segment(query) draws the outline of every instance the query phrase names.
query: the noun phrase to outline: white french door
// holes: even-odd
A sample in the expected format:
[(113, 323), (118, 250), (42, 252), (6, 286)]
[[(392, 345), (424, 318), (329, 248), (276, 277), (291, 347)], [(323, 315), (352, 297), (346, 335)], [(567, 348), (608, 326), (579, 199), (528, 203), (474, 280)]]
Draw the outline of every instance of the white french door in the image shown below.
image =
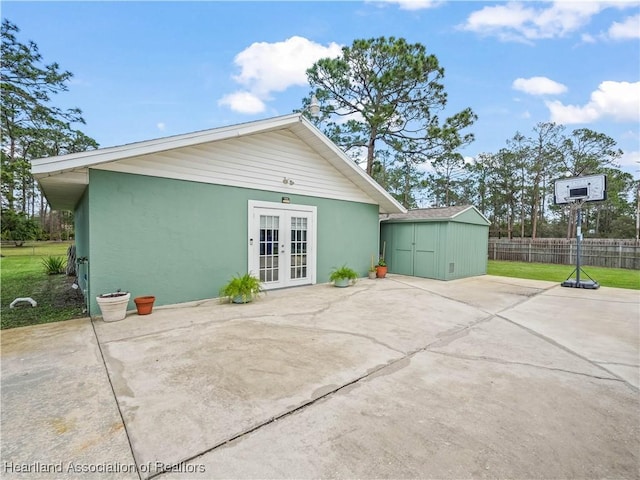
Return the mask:
[(249, 225), (248, 270), (262, 281), (265, 289), (279, 288), (300, 285), (316, 283), (316, 207), (300, 205), (281, 204), (268, 202), (249, 201)]

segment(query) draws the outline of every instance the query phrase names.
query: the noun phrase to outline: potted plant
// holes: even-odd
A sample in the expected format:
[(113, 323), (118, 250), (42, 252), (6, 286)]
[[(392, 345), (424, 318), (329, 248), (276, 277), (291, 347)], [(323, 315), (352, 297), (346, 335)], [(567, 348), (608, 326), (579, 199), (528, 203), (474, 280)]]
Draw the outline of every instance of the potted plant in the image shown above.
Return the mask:
[(383, 242), (383, 249), (382, 254), (379, 259), (378, 263), (376, 267), (376, 276), (379, 278), (385, 278), (387, 271), (388, 268), (385, 259), (386, 242)]
[(151, 313), (155, 300), (155, 296), (142, 296), (134, 298), (134, 302), (136, 305), (138, 315), (147, 315)]
[(329, 277), (330, 281), (333, 281), (335, 286), (344, 288), (350, 285), (351, 281), (355, 281), (358, 277), (358, 273), (353, 270), (345, 265), (341, 266), (343, 267), (338, 268), (334, 268)]
[(374, 255), (372, 255), (371, 258), (371, 264), (369, 269), (368, 274), (369, 279), (376, 279), (377, 276), (376, 267), (374, 263)]
[(130, 292), (123, 292), (119, 289), (113, 293), (107, 293), (97, 296), (96, 299), (101, 311), (104, 322), (110, 322), (122, 320), (126, 317), (127, 307), (130, 297)]
[(235, 303), (239, 304), (251, 302), (254, 297), (258, 297), (261, 292), (263, 292), (262, 283), (259, 279), (248, 273), (243, 275), (239, 274), (231, 278), (231, 279), (226, 285), (221, 288), (219, 293), (221, 298), (227, 300), (231, 303)]
[(385, 278), (388, 268), (384, 259), (384, 258), (381, 257), (376, 267), (376, 276), (379, 278)]

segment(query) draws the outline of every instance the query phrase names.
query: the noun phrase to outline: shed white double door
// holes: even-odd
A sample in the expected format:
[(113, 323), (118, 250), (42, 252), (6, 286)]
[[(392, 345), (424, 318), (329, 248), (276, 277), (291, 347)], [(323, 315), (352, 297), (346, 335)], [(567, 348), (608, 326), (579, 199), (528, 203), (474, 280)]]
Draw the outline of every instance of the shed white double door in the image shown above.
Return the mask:
[(316, 206), (281, 204), (269, 202), (249, 201), (249, 229), (248, 271), (260, 279), (265, 289), (272, 289), (316, 283)]

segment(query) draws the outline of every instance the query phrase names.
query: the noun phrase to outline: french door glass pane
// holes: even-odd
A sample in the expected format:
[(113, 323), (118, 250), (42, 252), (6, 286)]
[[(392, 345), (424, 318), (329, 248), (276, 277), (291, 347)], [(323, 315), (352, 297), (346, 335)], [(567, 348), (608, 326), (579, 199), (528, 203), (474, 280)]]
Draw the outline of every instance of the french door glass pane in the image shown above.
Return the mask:
[(294, 279), (307, 278), (307, 218), (303, 217), (291, 217), (290, 222), (291, 235), (290, 236), (290, 278)]
[(260, 238), (259, 253), (260, 257), (259, 266), (259, 277), (262, 282), (277, 282), (279, 279), (279, 263), (278, 259), (279, 251), (279, 216), (260, 215)]

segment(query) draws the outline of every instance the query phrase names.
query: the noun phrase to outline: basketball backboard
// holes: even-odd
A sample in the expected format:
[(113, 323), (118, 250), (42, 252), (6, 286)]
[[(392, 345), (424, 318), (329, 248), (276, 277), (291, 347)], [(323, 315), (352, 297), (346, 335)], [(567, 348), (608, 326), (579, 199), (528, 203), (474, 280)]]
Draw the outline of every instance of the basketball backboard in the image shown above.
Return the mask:
[(590, 202), (597, 201), (601, 201), (606, 199), (606, 174), (565, 178), (556, 180), (554, 186), (554, 204), (567, 204), (578, 201)]

